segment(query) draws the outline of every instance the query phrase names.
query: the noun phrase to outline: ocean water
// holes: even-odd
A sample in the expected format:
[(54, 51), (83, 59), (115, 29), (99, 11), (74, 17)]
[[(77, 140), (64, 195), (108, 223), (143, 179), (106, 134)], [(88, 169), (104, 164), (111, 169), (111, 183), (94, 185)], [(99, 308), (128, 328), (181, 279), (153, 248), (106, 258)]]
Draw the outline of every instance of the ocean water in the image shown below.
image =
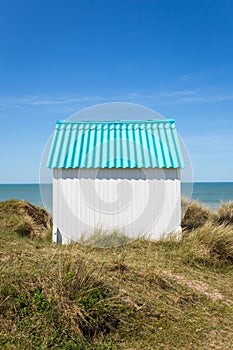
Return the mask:
[(52, 210), (52, 184), (45, 184), (41, 185), (37, 184), (0, 184), (0, 201), (5, 201), (11, 199), (22, 199), (27, 201), (35, 205), (41, 207), (45, 207), (50, 213)]
[[(220, 202), (233, 201), (233, 182), (210, 182), (208, 183), (194, 183), (192, 187), (190, 184), (182, 184), (182, 195), (190, 197), (191, 191), (192, 188), (192, 199), (197, 200), (201, 202), (206, 206), (212, 209), (218, 208), (222, 204)], [(11, 199), (23, 199), (33, 204), (41, 207), (45, 206), (46, 209), (51, 213), (52, 203), (52, 184), (45, 184), (40, 186), (39, 184), (0, 184), (0, 201), (5, 201)]]
[[(192, 194), (191, 199), (200, 201), (204, 205), (212, 209), (217, 209), (221, 204), (223, 202), (233, 201), (233, 182), (199, 182), (193, 183)], [(187, 192), (190, 193), (190, 185), (182, 184), (182, 195), (186, 195)]]

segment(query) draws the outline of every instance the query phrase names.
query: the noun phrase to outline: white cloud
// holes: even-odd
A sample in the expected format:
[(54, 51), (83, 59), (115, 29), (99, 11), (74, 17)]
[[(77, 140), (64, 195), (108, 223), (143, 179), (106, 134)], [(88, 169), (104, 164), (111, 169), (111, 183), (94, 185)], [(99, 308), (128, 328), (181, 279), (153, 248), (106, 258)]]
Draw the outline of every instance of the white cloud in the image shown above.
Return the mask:
[(233, 100), (233, 94), (228, 94), (224, 95), (213, 95), (207, 96), (209, 95), (203, 96), (189, 96), (181, 98), (178, 102), (183, 103), (193, 103), (198, 102), (203, 103), (220, 102), (229, 101)]
[(196, 94), (198, 90), (175, 90), (173, 91), (166, 91), (155, 93), (151, 95), (146, 95), (144, 96), (148, 99), (159, 98), (161, 99), (166, 98), (171, 98), (183, 96), (188, 96)]
[(1, 103), (1, 98), (0, 101), (0, 106), (16, 107), (23, 106), (36, 106), (57, 105), (64, 105), (77, 103), (90, 102), (100, 102), (105, 100), (106, 98), (99, 96), (88, 96), (66, 97), (61, 96), (55, 97), (50, 97), (45, 98), (42, 96), (25, 96), (23, 97), (10, 97), (6, 99), (2, 99), (3, 103)]
[(71, 98), (64, 98), (46, 99), (41, 99), (32, 101), (27, 104), (38, 105), (50, 105), (65, 104), (69, 104), (85, 102), (94, 102), (103, 101), (104, 99), (103, 97), (97, 96), (81, 96), (83, 97)]
[(233, 92), (222, 93), (220, 94), (216, 91), (204, 91), (200, 89), (179, 89), (181, 90), (155, 91), (153, 93), (143, 92), (127, 92), (121, 95), (103, 96), (96, 95), (84, 96), (34, 96), (27, 96), (15, 98), (11, 97), (6, 99), (0, 98), (0, 106), (9, 107), (32, 106), (67, 105), (77, 104), (109, 102), (111, 101), (116, 102), (132, 102), (141, 104), (154, 103), (161, 105), (167, 104), (172, 105), (179, 104), (208, 103), (229, 101), (233, 101)]

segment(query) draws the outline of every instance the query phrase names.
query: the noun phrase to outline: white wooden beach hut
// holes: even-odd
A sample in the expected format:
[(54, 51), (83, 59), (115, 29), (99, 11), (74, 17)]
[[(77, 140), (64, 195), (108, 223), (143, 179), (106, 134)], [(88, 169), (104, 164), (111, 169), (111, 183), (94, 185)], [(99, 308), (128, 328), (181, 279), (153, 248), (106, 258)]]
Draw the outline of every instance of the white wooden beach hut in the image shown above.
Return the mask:
[(125, 121), (58, 121), (56, 125), (47, 166), (53, 170), (53, 241), (65, 244), (73, 240), (78, 240), (84, 237), (88, 238), (97, 230), (109, 232), (116, 230), (131, 238), (136, 238), (143, 235), (153, 240), (172, 232), (181, 232), (181, 199), (180, 170), (184, 165), (179, 141), (174, 120), (161, 120), (133, 121), (127, 120)]

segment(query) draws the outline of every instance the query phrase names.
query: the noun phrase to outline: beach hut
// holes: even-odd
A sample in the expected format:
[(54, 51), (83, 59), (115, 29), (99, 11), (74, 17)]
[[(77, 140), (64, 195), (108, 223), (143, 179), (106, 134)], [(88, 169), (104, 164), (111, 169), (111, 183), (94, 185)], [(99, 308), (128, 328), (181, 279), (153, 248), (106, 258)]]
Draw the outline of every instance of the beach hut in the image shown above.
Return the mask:
[(65, 244), (72, 241), (89, 239), (96, 231), (106, 233), (119, 232), (132, 239), (143, 236), (149, 239), (155, 240), (172, 232), (181, 232), (181, 195), (180, 170), (184, 165), (179, 141), (174, 120), (148, 120), (144, 121), (132, 120), (120, 121), (57, 121), (49, 155), (47, 166), (53, 170), (53, 241)]

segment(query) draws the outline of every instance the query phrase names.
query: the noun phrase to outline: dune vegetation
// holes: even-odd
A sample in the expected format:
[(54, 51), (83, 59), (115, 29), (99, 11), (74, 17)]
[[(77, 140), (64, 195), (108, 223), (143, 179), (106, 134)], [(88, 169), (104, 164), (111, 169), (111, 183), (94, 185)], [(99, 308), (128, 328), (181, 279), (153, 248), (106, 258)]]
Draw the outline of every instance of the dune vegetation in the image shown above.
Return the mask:
[(136, 240), (121, 247), (104, 249), (87, 246), (76, 243), (65, 246), (51, 244), (51, 217), (43, 210), (23, 201), (12, 200), (0, 203), (0, 262), (1, 266), (0, 283), (0, 349), (91, 349), (106, 350), (123, 349), (127, 350), (156, 349), (203, 349), (233, 349), (233, 203), (224, 203), (215, 213), (203, 207), (197, 202), (191, 202), (182, 222), (183, 230), (182, 238), (178, 240), (171, 236), (155, 242)]

